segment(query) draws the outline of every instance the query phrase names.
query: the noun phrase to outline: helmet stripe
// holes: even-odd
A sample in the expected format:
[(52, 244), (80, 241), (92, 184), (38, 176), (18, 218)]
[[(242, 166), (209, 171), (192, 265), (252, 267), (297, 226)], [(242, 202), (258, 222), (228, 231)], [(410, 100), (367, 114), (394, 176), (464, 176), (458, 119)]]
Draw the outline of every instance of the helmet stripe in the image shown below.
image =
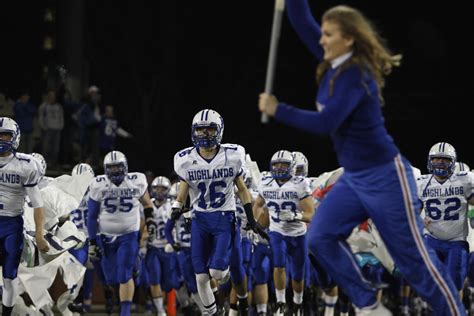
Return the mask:
[(209, 110), (206, 110), (205, 121), (207, 121), (208, 120)]
[(205, 120), (204, 119), (205, 110), (204, 109), (201, 113), (201, 121)]

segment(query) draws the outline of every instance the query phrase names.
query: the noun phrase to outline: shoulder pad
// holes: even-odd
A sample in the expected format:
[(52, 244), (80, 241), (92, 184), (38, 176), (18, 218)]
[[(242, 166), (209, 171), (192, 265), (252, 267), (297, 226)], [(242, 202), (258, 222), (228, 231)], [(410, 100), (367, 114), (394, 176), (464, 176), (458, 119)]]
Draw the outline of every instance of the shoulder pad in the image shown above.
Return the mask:
[(29, 163), (34, 159), (33, 156), (29, 155), (30, 154), (20, 153), (16, 153), (15, 156), (19, 161), (23, 161), (24, 162)]
[(294, 176), (291, 178), (291, 182), (296, 183), (300, 183), (304, 181), (305, 179), (304, 177), (298, 176)]
[(221, 144), (221, 147), (227, 150), (237, 150), (241, 148), (243, 149), (243, 147), (237, 144), (233, 144), (228, 143), (224, 144)]
[(264, 176), (261, 180), (261, 183), (264, 185), (269, 185), (274, 179), (273, 177), (269, 176), (265, 177)]
[(95, 177), (95, 182), (99, 182), (97, 183), (102, 182), (107, 180), (107, 179), (106, 175), (100, 175)]
[(416, 179), (418, 180), (422, 180), (427, 179), (432, 175), (427, 174), (426, 175), (422, 175), (418, 178)]
[(193, 146), (191, 147), (189, 147), (184, 149), (177, 152), (176, 155), (178, 157), (183, 157), (190, 154), (195, 147)]

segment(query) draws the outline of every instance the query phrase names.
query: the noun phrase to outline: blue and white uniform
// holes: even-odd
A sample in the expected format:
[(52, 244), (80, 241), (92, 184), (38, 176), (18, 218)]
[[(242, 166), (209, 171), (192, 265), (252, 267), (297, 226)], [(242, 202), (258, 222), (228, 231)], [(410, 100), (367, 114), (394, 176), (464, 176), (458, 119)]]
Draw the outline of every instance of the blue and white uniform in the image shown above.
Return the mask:
[[(101, 237), (101, 242), (104, 252), (104, 256), (102, 264), (107, 284), (125, 283), (132, 278), (132, 273), (138, 253), (139, 243), (138, 243), (140, 223), (140, 203), (139, 199), (145, 194), (148, 185), (144, 174), (136, 172), (132, 172), (127, 174), (122, 182), (118, 186), (113, 183), (104, 175), (97, 176), (91, 183), (90, 188), (88, 205), (89, 211), (89, 221), (92, 220), (92, 209), (99, 207), (98, 220), (98, 231)], [(89, 235), (91, 233), (90, 223), (88, 224)]]
[(179, 288), (178, 272), (175, 252), (169, 253), (165, 252), (165, 248), (167, 241), (165, 234), (165, 226), (170, 217), (171, 207), (169, 201), (165, 201), (162, 205), (157, 205), (156, 201), (153, 198), (153, 218), (149, 225), (148, 230), (153, 232), (149, 236), (147, 244), (146, 265), (150, 280), (150, 285), (160, 285), (162, 290), (166, 292), (170, 291), (173, 288)]
[[(189, 185), (189, 192), (193, 213), (192, 238), (192, 257), (195, 274), (207, 273), (209, 269), (225, 271), (229, 266), (230, 257), (235, 230), (235, 212), (236, 208), (234, 190), (234, 181), (236, 177), (242, 174), (242, 168), (245, 162), (245, 150), (241, 145), (223, 144), (218, 147), (217, 154), (210, 160), (202, 158), (195, 147), (190, 147), (177, 153), (174, 158), (174, 168), (179, 177)], [(208, 247), (211, 243), (214, 247)]]
[(273, 254), (273, 263), (275, 268), (285, 268), (288, 256), (291, 260), (290, 273), (294, 281), (301, 281), (304, 276), (304, 266), (307, 255), (306, 239), (305, 235), (307, 230), (305, 222), (295, 220), (291, 221), (284, 221), (279, 218), (279, 213), (284, 210), (289, 210), (296, 214), (303, 213), (299, 206), (300, 201), (312, 195), (311, 192), (308, 179), (301, 177), (292, 177), (287, 181), (280, 185), (275, 179), (269, 178), (262, 180), (258, 188), (259, 196), (263, 198), (269, 211), (270, 223), (269, 231), (270, 243)]
[(32, 156), (19, 153), (1, 158), (0, 173), (0, 248), (3, 258), (3, 267), (2, 271), (4, 279), (15, 279), (17, 275), (18, 269), (23, 248), (23, 209), (26, 195), (33, 194), (32, 207), (43, 207), (43, 201), (37, 185), (41, 177), (36, 162)]
[(453, 174), (443, 182), (439, 182), (433, 174), (423, 175), (417, 180), (419, 197), (422, 202), (425, 214), (430, 220), (428, 226), (424, 228), (423, 233), (428, 244), (433, 248), (451, 276), (458, 290), (462, 290), (467, 272), (469, 259), (469, 245), (466, 239), (469, 231), (467, 214), (468, 210), (468, 201), (474, 194), (474, 174), (470, 172), (465, 171)]

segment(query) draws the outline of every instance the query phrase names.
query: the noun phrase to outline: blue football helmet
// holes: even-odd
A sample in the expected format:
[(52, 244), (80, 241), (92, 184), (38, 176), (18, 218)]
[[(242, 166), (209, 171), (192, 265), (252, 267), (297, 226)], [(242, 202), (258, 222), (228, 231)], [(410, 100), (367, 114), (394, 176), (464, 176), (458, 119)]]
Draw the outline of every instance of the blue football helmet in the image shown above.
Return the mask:
[[(444, 142), (439, 142), (431, 147), (430, 151), (429, 151), (427, 167), (428, 171), (434, 175), (441, 177), (449, 177), (454, 171), (457, 157), (456, 152), (453, 146), (448, 143)], [(445, 162), (433, 162), (433, 158), (444, 158), (450, 161)]]
[(126, 156), (122, 152), (118, 151), (110, 151), (104, 158), (104, 170), (106, 175), (111, 182), (118, 185), (123, 181), (128, 172), (128, 164)]
[(285, 150), (282, 150), (275, 152), (271, 159), (270, 166), (270, 171), (273, 178), (279, 180), (292, 178), (291, 177), (293, 173), (294, 163), (294, 158), (291, 152)]
[(170, 191), (171, 186), (171, 182), (168, 178), (163, 176), (159, 176), (154, 179), (151, 184), (152, 192), (152, 197), (159, 201), (163, 201), (167, 198)]
[[(192, 128), (191, 133), (192, 141), (195, 147), (211, 148), (220, 144), (222, 140), (224, 129), (224, 123), (223, 119), (220, 114), (213, 110), (209, 109), (205, 109), (198, 112), (194, 117), (192, 121)], [(211, 134), (207, 131), (202, 132), (202, 128), (206, 128), (207, 127), (216, 131)]]
[(0, 140), (0, 153), (12, 152), (16, 151), (19, 145), (20, 141), (20, 136), (21, 136), (19, 127), (17, 123), (13, 119), (6, 117), (0, 117), (0, 133), (8, 133), (12, 135), (11, 139), (8, 141)]

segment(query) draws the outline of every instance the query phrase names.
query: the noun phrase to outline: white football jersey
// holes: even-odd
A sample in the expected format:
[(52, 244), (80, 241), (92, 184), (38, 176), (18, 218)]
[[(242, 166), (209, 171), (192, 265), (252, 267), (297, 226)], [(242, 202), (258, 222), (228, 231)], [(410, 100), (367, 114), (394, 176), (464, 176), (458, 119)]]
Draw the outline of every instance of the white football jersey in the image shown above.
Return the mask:
[(171, 204), (168, 200), (158, 207), (153, 200), (153, 219), (154, 233), (149, 237), (147, 245), (159, 248), (163, 248), (166, 246), (167, 242), (165, 234), (165, 230), (166, 222), (170, 219), (171, 209)]
[(292, 177), (292, 178), (280, 186), (274, 178), (267, 178), (262, 180), (259, 186), (259, 194), (265, 201), (269, 211), (270, 221), (269, 231), (274, 231), (286, 236), (300, 236), (305, 234), (307, 229), (305, 223), (300, 221), (283, 221), (279, 219), (279, 213), (283, 210), (290, 210), (296, 214), (302, 212), (299, 208), (299, 201), (311, 195), (309, 180), (307, 178), (299, 177)]
[(468, 201), (474, 194), (474, 174), (470, 172), (459, 172), (454, 174), (442, 183), (439, 183), (433, 175), (423, 175), (417, 179), (418, 193), (419, 198), (422, 202), (425, 213), (431, 220), (428, 229), (424, 228), (424, 233), (441, 240), (447, 240), (451, 241), (458, 240), (465, 240), (468, 233), (468, 223), (467, 219)]
[(139, 200), (145, 193), (147, 189), (147, 182), (144, 173), (130, 172), (118, 187), (114, 184), (104, 175), (97, 176), (91, 183), (89, 195), (91, 199), (100, 203), (99, 220), (99, 227), (98, 231), (102, 234), (110, 236), (117, 236), (136, 231), (139, 231), (140, 223), (140, 210), (139, 205), (141, 204)]
[(203, 159), (195, 147), (190, 147), (177, 153), (174, 158), (174, 168), (179, 177), (189, 185), (189, 193), (193, 210), (204, 212), (227, 211), (236, 211), (234, 188), (234, 179), (242, 174), (242, 168), (245, 163), (245, 151), (242, 146), (233, 144), (223, 144), (219, 147), (218, 152), (214, 158), (210, 160)]
[(71, 211), (70, 218), (72, 222), (76, 225), (77, 229), (85, 234), (88, 239), (88, 232), (87, 227), (88, 213), (88, 209), (87, 202), (89, 198), (89, 193), (90, 189), (89, 187), (80, 202), (79, 206), (75, 209)]
[(29, 155), (20, 153), (17, 153), (9, 157), (6, 163), (0, 167), (0, 216), (7, 216), (12, 217), (22, 215), (26, 194), (25, 187), (32, 187), (37, 185), (41, 177), (35, 158)]

